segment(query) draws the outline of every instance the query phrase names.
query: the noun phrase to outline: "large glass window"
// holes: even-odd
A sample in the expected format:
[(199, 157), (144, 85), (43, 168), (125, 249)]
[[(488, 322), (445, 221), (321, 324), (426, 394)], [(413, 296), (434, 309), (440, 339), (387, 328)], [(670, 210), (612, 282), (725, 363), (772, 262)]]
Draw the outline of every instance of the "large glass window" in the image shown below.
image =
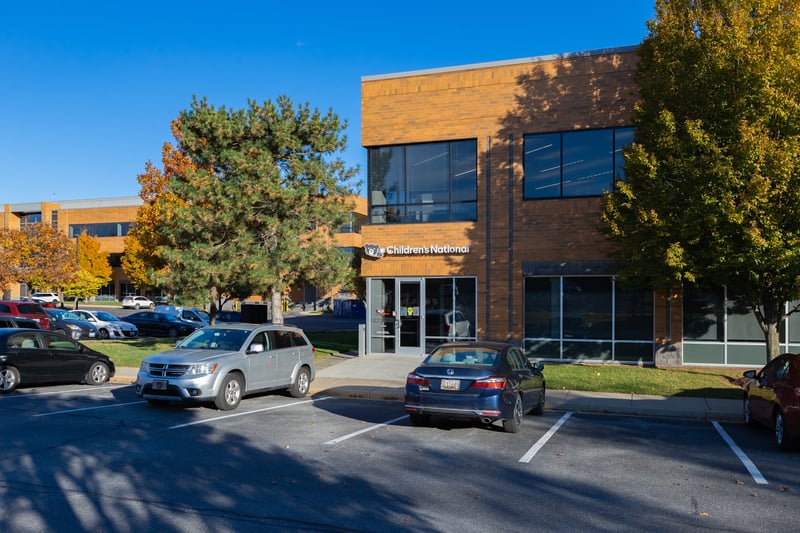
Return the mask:
[(622, 148), (633, 141), (633, 128), (616, 128), (527, 135), (524, 138), (524, 198), (529, 199), (586, 196), (597, 196), (610, 189), (616, 176), (623, 177), (623, 165)]
[(475, 140), (460, 141), (429, 143), (373, 148), (369, 150), (368, 175), (369, 187), (370, 223), (404, 223), (477, 220), (477, 144)]
[(112, 237), (127, 236), (131, 225), (131, 222), (113, 222), (111, 223), (79, 224), (71, 224), (69, 227), (69, 238), (75, 238), (85, 231), (89, 236), (96, 237)]
[(427, 278), (425, 282), (425, 344), (427, 352), (442, 342), (460, 339), (474, 339), (476, 334), (476, 282), (474, 278)]
[(524, 327), (526, 352), (529, 357), (575, 360), (608, 360), (632, 362), (653, 362), (653, 332), (654, 316), (652, 291), (632, 290), (623, 290), (617, 287), (613, 278), (605, 276), (576, 277), (525, 277)]

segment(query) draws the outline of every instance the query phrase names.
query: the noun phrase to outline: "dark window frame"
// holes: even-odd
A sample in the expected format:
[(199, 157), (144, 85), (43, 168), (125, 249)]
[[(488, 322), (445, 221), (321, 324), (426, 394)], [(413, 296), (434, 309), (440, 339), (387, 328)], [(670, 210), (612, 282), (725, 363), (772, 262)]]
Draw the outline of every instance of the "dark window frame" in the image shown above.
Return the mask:
[[(478, 178), (477, 173), (478, 158), (477, 139), (456, 140), (381, 146), (368, 148), (368, 189), (369, 193), (368, 224), (379, 224), (441, 222), (464, 221), (472, 222), (477, 221)], [(446, 163), (433, 157), (414, 159), (427, 149), (447, 156)], [(426, 176), (425, 172), (434, 172)]]
[[(598, 128), (528, 134), (523, 136), (523, 200), (541, 200), (565, 198), (573, 198), (601, 196), (604, 191), (611, 190), (615, 182), (620, 179), (624, 179), (623, 160), (617, 153), (626, 145), (618, 142), (618, 138), (629, 137), (632, 142), (633, 127)], [(601, 189), (595, 192), (573, 194), (565, 193), (565, 168), (571, 166), (564, 161), (565, 153), (565, 137), (584, 135), (596, 135), (603, 132), (610, 132), (609, 147), (606, 162), (596, 158), (589, 161), (580, 160), (579, 163), (594, 165), (598, 162), (607, 163), (611, 178)], [(527, 155), (547, 148), (553, 148), (547, 152), (552, 158), (557, 149), (558, 155), (558, 164), (553, 163), (545, 166), (539, 172), (558, 172), (557, 181), (554, 176), (548, 180), (546, 174), (540, 182), (530, 175), (536, 167), (532, 164), (538, 160)], [(543, 187), (548, 186), (554, 190), (558, 189), (558, 193), (546, 194), (535, 194), (533, 187), (538, 182)], [(598, 149), (600, 145), (595, 146), (575, 144), (574, 149), (583, 150)], [(528, 146), (534, 139), (542, 139), (549, 143), (542, 146)], [(567, 170), (567, 186), (578, 181), (569, 180), (569, 170)], [(545, 162), (546, 158), (539, 160)], [(553, 146), (556, 141), (558, 146)], [(593, 186), (599, 186), (598, 182)]]

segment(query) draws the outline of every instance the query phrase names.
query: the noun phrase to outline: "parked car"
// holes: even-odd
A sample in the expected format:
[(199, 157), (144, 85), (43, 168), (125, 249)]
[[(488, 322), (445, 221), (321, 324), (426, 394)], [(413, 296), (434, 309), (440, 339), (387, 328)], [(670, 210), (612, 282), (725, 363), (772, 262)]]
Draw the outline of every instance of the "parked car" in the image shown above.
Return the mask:
[(171, 314), (153, 311), (141, 311), (124, 317), (126, 321), (134, 325), (138, 330), (140, 335), (165, 336), (172, 338), (179, 337), (183, 337), (195, 331), (199, 326), (195, 323), (184, 321)]
[(428, 425), (431, 415), (439, 415), (453, 418), (474, 419), (488, 425), (500, 420), (506, 432), (517, 433), (524, 417), (527, 412), (542, 414), (545, 402), (545, 382), (542, 363), (531, 364), (520, 349), (510, 344), (495, 342), (453, 342), (439, 345), (416, 369), (406, 377), (405, 408), (414, 426)]
[(786, 353), (775, 358), (758, 371), (750, 370), (743, 373), (746, 380), (744, 384), (743, 414), (744, 420), (749, 426), (762, 425), (774, 430), (775, 442), (780, 449), (787, 450), (794, 448), (800, 441), (800, 354)]
[(217, 322), (241, 322), (241, 312), (235, 311), (218, 311), (215, 318)]
[(8, 315), (0, 315), (0, 328), (18, 328), (41, 329), (39, 322), (31, 318)]
[(209, 325), (210, 321), (210, 315), (204, 310), (197, 308), (185, 308), (177, 306), (167, 305), (157, 305), (154, 310), (158, 312), (163, 312), (172, 314), (184, 321), (193, 322), (201, 326)]
[(109, 357), (65, 336), (54, 332), (32, 329), (7, 328), (0, 330), (0, 393), (9, 393), (15, 390), (18, 386), (32, 384), (78, 382), (93, 385), (101, 385), (115, 375), (115, 365)]
[(61, 301), (57, 293), (49, 292), (36, 292), (31, 295), (31, 299), (37, 299), (49, 303), (54, 303), (52, 304), (60, 303)]
[(54, 309), (46, 308), (45, 310), (49, 317), (50, 329), (51, 330), (76, 340), (90, 339), (94, 339), (98, 337), (98, 331), (95, 326), (72, 312), (60, 309)]
[(42, 306), (34, 302), (5, 300), (0, 302), (0, 313), (31, 318), (37, 321), (43, 329), (50, 329), (49, 317)]
[(432, 309), (426, 311), (426, 336), (433, 336), (460, 337), (470, 337), (470, 323), (461, 310), (452, 310)]
[(267, 324), (261, 325), (240, 323), (209, 326), (199, 329), (177, 344), (174, 349), (145, 358), (140, 367), (135, 385), (136, 394), (151, 404), (160, 404), (170, 401), (193, 402), (212, 402), (218, 409), (231, 410), (238, 406), (243, 396), (256, 392), (286, 388), (292, 396), (298, 398), (305, 396), (315, 376), (314, 348), (302, 330), (291, 326)]
[(82, 319), (91, 323), (98, 329), (98, 337), (102, 339), (128, 338), (138, 336), (138, 330), (136, 326), (128, 322), (122, 321), (117, 316), (105, 311), (74, 310), (72, 312)]
[(155, 307), (155, 303), (148, 298), (143, 296), (125, 296), (122, 301), (122, 308), (129, 308), (136, 309), (147, 308), (152, 309)]

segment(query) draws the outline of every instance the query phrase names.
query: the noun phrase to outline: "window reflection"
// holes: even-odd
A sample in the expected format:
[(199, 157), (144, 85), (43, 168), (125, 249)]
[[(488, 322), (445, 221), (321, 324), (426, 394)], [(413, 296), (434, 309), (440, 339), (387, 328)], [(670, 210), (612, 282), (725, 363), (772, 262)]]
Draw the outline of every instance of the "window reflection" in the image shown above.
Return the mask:
[(616, 176), (623, 177), (623, 163), (622, 148), (633, 141), (633, 128), (619, 128), (526, 135), (524, 139), (524, 195), (525, 199), (552, 198), (567, 196), (597, 196), (610, 189)]
[(405, 223), (477, 220), (477, 144), (475, 140), (449, 142), (425, 143), (412, 145), (374, 148), (369, 150), (369, 157), (370, 223)]

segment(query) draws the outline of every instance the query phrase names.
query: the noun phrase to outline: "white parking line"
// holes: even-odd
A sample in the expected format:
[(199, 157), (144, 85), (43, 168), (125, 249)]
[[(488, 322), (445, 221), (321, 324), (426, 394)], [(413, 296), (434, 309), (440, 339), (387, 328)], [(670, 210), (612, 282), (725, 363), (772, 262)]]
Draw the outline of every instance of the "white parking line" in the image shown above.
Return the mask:
[(729, 446), (735, 454), (740, 460), (753, 478), (757, 484), (769, 484), (763, 476), (758, 469), (745, 453), (741, 449), (724, 430), (717, 421), (712, 421), (712, 424), (723, 439)]
[(131, 402), (89, 407), (50, 412), (33, 415), (35, 417), (40, 417), (84, 411), (109, 408), (116, 407), (121, 407), (125, 406), (138, 404), (145, 403), (144, 401), (134, 401), (136, 402)]
[(379, 424), (374, 425), (369, 427), (329, 441), (325, 442), (325, 444), (337, 444), (344, 441), (364, 433), (378, 429), (394, 423), (398, 421), (402, 420), (408, 417), (408, 415), (404, 415), (399, 417), (398, 417)]
[(220, 420), (242, 416), (263, 412), (300, 405), (329, 399), (331, 397), (322, 397), (301, 401), (259, 409), (251, 411), (239, 412), (227, 415), (176, 425), (168, 427), (170, 430), (183, 428), (189, 426), (213, 422)]
[(544, 434), (519, 460), (518, 462), (525, 463), (529, 463), (537, 452), (542, 448), (557, 431), (561, 426), (573, 413), (571, 412), (567, 412)]
[(125, 388), (125, 386), (101, 386), (97, 387), (93, 386), (91, 387), (85, 387), (77, 389), (65, 390), (57, 390), (53, 391), (29, 393), (27, 392), (18, 392), (14, 394), (0, 396), (1, 400), (21, 399), (39, 396), (76, 393), (83, 392), (93, 392), (113, 390), (121, 388)]

